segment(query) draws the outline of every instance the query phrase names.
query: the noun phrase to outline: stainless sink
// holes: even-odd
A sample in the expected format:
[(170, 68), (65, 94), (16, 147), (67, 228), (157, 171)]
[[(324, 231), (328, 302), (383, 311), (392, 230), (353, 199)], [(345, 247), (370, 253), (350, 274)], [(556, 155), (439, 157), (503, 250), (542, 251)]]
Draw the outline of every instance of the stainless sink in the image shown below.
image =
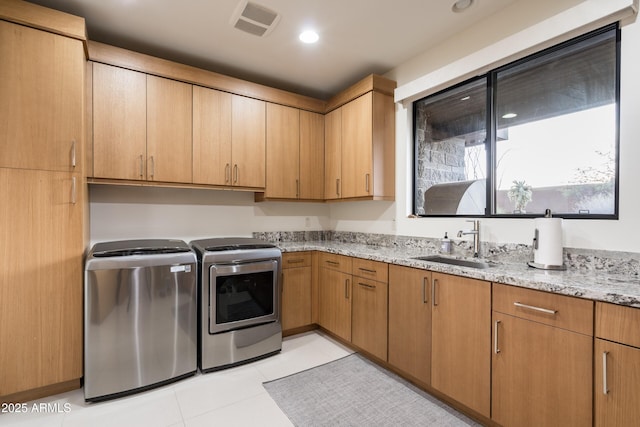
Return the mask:
[(445, 264), (466, 267), (480, 269), (484, 269), (488, 268), (492, 266), (490, 263), (482, 261), (468, 260), (445, 257), (437, 255), (428, 256), (416, 257), (414, 259)]

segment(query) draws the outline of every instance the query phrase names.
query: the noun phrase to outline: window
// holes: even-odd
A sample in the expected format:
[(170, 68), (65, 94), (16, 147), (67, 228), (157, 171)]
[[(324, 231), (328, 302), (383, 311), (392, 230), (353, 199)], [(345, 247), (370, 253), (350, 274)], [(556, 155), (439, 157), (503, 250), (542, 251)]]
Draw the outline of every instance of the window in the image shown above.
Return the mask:
[(609, 26), (492, 71), (484, 75), (414, 102), (414, 213), (423, 216), (540, 216), (549, 208), (554, 215), (569, 218), (617, 218), (619, 67), (619, 32), (616, 26)]

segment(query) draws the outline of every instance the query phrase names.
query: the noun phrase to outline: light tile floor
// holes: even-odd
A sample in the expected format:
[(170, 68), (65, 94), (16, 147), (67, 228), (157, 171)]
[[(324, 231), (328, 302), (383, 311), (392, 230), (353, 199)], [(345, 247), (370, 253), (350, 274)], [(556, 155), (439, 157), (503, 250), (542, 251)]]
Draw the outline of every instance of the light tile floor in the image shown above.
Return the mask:
[[(105, 402), (89, 404), (85, 403), (82, 390), (77, 390), (27, 403), (28, 412), (24, 413), (0, 414), (0, 426), (38, 427), (61, 426), (67, 427), (140, 426), (194, 427), (199, 426), (291, 426), (290, 421), (273, 401), (262, 385), (263, 382), (279, 378), (339, 359), (353, 352), (320, 332), (315, 331), (284, 339), (281, 353), (259, 361), (229, 369), (195, 376), (167, 386), (131, 396)], [(43, 412), (33, 411), (34, 405), (44, 408)], [(48, 404), (49, 411), (39, 404)]]

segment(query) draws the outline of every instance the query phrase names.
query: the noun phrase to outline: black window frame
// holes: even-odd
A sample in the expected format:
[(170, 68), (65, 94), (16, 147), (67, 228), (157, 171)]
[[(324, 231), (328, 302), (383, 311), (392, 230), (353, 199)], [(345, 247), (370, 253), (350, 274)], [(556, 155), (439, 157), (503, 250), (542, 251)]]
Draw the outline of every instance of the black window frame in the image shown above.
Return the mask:
[[(583, 41), (611, 31), (615, 31), (615, 134), (615, 172), (614, 195), (614, 210), (613, 214), (554, 213), (554, 216), (567, 219), (608, 220), (619, 220), (620, 141), (620, 101), (621, 93), (620, 89), (621, 63), (621, 30), (617, 22), (579, 36), (494, 69), (482, 75), (478, 75), (417, 100), (413, 102), (412, 115), (413, 156), (412, 187), (412, 214), (422, 218), (453, 218), (458, 217), (481, 218), (533, 218), (545, 216), (541, 213), (505, 214), (496, 214), (496, 198), (495, 183), (496, 161), (495, 156), (496, 150), (497, 118), (495, 108), (495, 103), (497, 87), (496, 82), (498, 73), (521, 65), (525, 63)], [(486, 181), (486, 206), (484, 215), (426, 214), (418, 214), (416, 203), (416, 183), (418, 167), (417, 120), (417, 111), (416, 104), (428, 98), (439, 95), (481, 79), (486, 79), (487, 86), (486, 109), (487, 114), (486, 131), (487, 172)]]

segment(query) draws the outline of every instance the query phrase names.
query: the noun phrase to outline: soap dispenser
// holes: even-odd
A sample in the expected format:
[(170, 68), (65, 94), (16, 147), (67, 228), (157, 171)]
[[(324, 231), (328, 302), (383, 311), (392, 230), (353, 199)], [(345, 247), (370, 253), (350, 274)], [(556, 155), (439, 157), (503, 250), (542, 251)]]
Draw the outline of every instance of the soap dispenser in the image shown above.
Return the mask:
[(449, 254), (451, 251), (451, 241), (448, 237), (448, 235), (446, 231), (443, 240), (442, 238), (441, 245), (441, 252), (444, 253)]

